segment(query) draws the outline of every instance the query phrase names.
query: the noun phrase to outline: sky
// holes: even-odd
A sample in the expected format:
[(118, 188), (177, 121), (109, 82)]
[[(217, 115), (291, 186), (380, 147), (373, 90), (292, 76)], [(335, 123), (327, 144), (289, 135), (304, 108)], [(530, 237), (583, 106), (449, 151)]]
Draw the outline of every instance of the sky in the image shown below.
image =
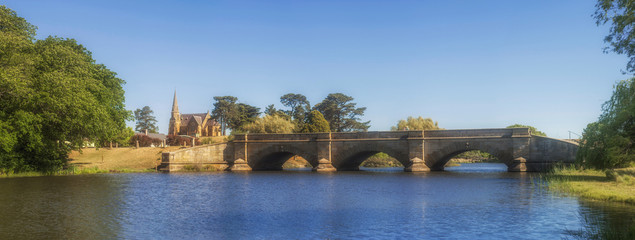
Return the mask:
[(600, 116), (602, 103), (610, 98), (614, 84), (629, 77), (623, 74), (627, 60), (624, 56), (603, 52), (608, 26), (597, 26), (592, 16), (596, 5), (594, 0), (530, 1), (489, 0), (475, 1), (355, 1), (351, 0), (291, 1), (202, 1), (126, 0), (92, 1), (0, 0), (0, 4), (6, 5), (38, 28), (38, 39), (54, 36), (73, 38), (90, 50), (98, 63), (104, 64), (127, 82), (124, 86), (127, 107), (130, 111), (147, 105), (155, 112), (160, 132), (167, 133), (173, 96), (176, 90), (181, 113), (199, 113), (211, 110), (214, 96), (235, 95), (240, 102), (263, 108), (270, 104), (282, 109), (279, 98), (286, 93), (303, 93), (314, 106), (331, 93), (343, 93), (354, 98), (357, 106), (367, 108), (362, 120), (371, 122), (370, 131), (388, 130), (400, 120), (412, 116), (430, 117), (444, 129), (500, 128), (517, 123), (533, 126), (552, 137), (568, 139), (570, 131), (580, 135), (585, 126)]

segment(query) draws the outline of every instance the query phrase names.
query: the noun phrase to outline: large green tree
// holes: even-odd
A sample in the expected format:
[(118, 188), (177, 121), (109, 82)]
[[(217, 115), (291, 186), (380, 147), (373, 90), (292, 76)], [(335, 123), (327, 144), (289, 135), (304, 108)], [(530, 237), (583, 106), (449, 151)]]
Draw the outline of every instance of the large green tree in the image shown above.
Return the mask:
[(125, 121), (130, 119), (131, 113), (124, 108), (123, 80), (116, 77), (116, 73), (108, 69), (103, 64), (97, 64), (88, 50), (74, 40), (56, 37), (49, 37), (43, 40), (35, 40), (35, 27), (4, 6), (0, 6), (0, 171), (34, 171), (50, 172), (61, 168), (66, 162), (69, 151), (81, 147), (85, 141), (92, 141), (98, 144), (118, 140), (126, 135)]
[(620, 54), (625, 54), (629, 59), (626, 70), (631, 73), (635, 73), (635, 1), (629, 0), (598, 0), (594, 16), (598, 25), (603, 25), (609, 22), (611, 23), (610, 32), (603, 40), (611, 46), (605, 49), (605, 52), (609, 50)]
[(240, 131), (244, 131), (243, 127), (248, 124), (253, 122), (257, 120), (260, 113), (260, 108), (246, 104), (242, 103), (237, 103), (236, 108), (235, 115), (231, 116), (228, 123), (233, 132), (235, 130)]
[(145, 106), (141, 109), (137, 109), (134, 111), (134, 115), (136, 122), (135, 131), (140, 132), (145, 132), (146, 130), (151, 133), (156, 133), (158, 132), (158, 128), (156, 125), (157, 121), (154, 115), (153, 116), (153, 111), (149, 106)]
[(535, 127), (527, 125), (518, 124), (514, 124), (506, 127), (507, 128), (529, 128), (530, 132), (532, 135), (541, 136), (547, 136), (547, 134), (536, 129)]
[(355, 99), (342, 93), (331, 93), (321, 102), (315, 105), (314, 109), (320, 111), (329, 123), (332, 132), (367, 131), (370, 121), (364, 122), (360, 122), (360, 117), (364, 115), (366, 108), (364, 107), (357, 108), (356, 103), (352, 102)]
[(583, 132), (578, 155), (578, 161), (590, 167), (602, 169), (627, 166), (635, 162), (635, 78), (622, 81), (615, 85), (613, 95), (602, 107), (603, 112), (598, 121), (588, 125)]
[(305, 122), (302, 127), (300, 131), (300, 132), (305, 133), (325, 132), (329, 132), (330, 131), (330, 127), (328, 122), (320, 112), (316, 110), (312, 110), (308, 115)]
[(212, 111), (212, 117), (218, 121), (221, 125), (222, 134), (226, 136), (226, 130), (229, 122), (237, 113), (237, 98), (232, 96), (213, 96), (214, 101), (213, 105), (214, 107)]
[(309, 102), (305, 96), (301, 94), (297, 94), (289, 93), (281, 96), (280, 100), (283, 105), (290, 108), (290, 109), (284, 112), (291, 117), (291, 119), (298, 123), (302, 123), (304, 120), (307, 113), (311, 110), (311, 106)]
[(433, 121), (431, 118), (424, 118), (420, 116), (416, 118), (411, 116), (410, 116), (405, 120), (399, 120), (396, 126), (391, 127), (392, 132), (393, 131), (414, 130), (431, 130), (440, 129), (438, 125), (438, 122)]

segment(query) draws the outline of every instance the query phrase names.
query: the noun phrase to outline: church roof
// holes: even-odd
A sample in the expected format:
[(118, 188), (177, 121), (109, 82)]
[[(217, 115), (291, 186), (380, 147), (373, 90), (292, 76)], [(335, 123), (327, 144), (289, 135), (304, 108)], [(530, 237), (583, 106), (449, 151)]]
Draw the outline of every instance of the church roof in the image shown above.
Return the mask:
[[(203, 121), (206, 117), (209, 114), (207, 113), (197, 113), (193, 114), (181, 114), (181, 126), (187, 126), (190, 120), (191, 119), (193, 119), (199, 124), (197, 125), (201, 125)], [(216, 122), (212, 119), (211, 119), (207, 121), (213, 123), (211, 124), (216, 124)]]

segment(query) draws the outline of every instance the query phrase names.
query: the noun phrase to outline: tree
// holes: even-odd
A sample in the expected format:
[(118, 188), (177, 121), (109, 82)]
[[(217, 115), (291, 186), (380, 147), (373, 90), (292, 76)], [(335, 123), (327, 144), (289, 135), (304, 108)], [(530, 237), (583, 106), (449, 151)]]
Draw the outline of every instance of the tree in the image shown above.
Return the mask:
[(365, 107), (356, 108), (356, 103), (351, 102), (355, 99), (351, 97), (340, 93), (331, 93), (324, 100), (316, 105), (313, 109), (320, 111), (329, 123), (331, 131), (336, 132), (359, 131), (368, 131), (370, 121), (364, 122), (359, 122), (360, 118), (359, 117), (364, 115)]
[(416, 118), (410, 116), (405, 120), (399, 120), (396, 126), (391, 127), (392, 132), (393, 131), (416, 130), (431, 130), (442, 129), (438, 127), (438, 122), (434, 122), (431, 118), (424, 118), (420, 116)]
[(598, 121), (590, 124), (584, 129), (577, 157), (578, 162), (590, 167), (602, 169), (627, 166), (635, 161), (635, 78), (618, 82), (615, 86), (613, 94), (609, 100), (603, 104), (602, 108), (603, 112)]
[(226, 129), (229, 121), (236, 115), (237, 111), (236, 103), (238, 98), (231, 96), (217, 96), (213, 98), (215, 101), (213, 104), (214, 108), (212, 111), (212, 117), (217, 120), (221, 123), (222, 135), (226, 135)]
[(603, 25), (610, 21), (612, 25), (608, 34), (603, 40), (611, 46), (604, 49), (606, 51), (610, 50), (619, 54), (626, 54), (629, 59), (626, 70), (631, 73), (635, 73), (635, 13), (635, 2), (626, 0), (598, 0), (594, 15), (597, 25)]
[(281, 103), (285, 106), (291, 109), (283, 112), (290, 116), (292, 120), (296, 121), (296, 123), (302, 123), (304, 120), (306, 114), (311, 110), (311, 106), (309, 102), (303, 94), (296, 94), (291, 93), (283, 95), (280, 99)]
[(328, 122), (320, 112), (316, 110), (314, 110), (309, 113), (305, 123), (304, 123), (302, 128), (300, 132), (305, 133), (327, 132), (331, 131), (330, 130), (330, 127)]
[(244, 130), (243, 127), (245, 125), (253, 122), (257, 120), (260, 113), (260, 108), (242, 103), (238, 103), (236, 106), (236, 110), (234, 115), (229, 117), (228, 124), (232, 131), (237, 130), (239, 131)]
[(151, 133), (156, 133), (158, 132), (158, 128), (156, 125), (157, 121), (155, 117), (153, 116), (153, 112), (150, 108), (149, 106), (145, 106), (141, 109), (137, 109), (134, 111), (134, 115), (136, 122), (135, 131), (140, 132), (145, 132), (146, 130)]
[(130, 119), (131, 113), (124, 108), (124, 92), (122, 86), (125, 82), (117, 77), (115, 73), (101, 64), (97, 64), (88, 50), (74, 40), (48, 36), (45, 40), (35, 40), (35, 27), (4, 6), (0, 7), (0, 172), (38, 171), (51, 172), (62, 168), (66, 162), (69, 150), (78, 149), (87, 141), (101, 143), (119, 140), (127, 135), (125, 121)]
[(268, 105), (264, 112), (266, 116), (267, 115), (274, 116), (279, 116), (288, 120), (291, 120), (290, 116), (288, 115), (283, 111), (275, 108), (274, 104), (269, 104), (271, 105)]
[(243, 128), (243, 130), (252, 133), (293, 133), (295, 128), (295, 124), (291, 121), (282, 117), (275, 115), (267, 115), (263, 117), (256, 119), (254, 122), (246, 124)]
[(527, 125), (518, 124), (514, 124), (506, 127), (507, 128), (529, 128), (530, 132), (532, 135), (541, 136), (547, 136), (547, 134), (536, 129), (535, 127)]

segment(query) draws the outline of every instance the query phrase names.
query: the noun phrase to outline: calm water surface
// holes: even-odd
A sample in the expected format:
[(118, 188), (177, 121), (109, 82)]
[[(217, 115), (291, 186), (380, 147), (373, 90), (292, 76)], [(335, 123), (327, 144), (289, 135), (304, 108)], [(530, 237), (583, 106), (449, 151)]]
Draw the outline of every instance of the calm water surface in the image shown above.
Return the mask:
[(133, 239), (404, 239), (549, 239), (572, 238), (595, 225), (609, 225), (617, 229), (632, 224), (635, 209), (628, 206), (582, 202), (575, 198), (552, 194), (536, 183), (537, 175), (529, 173), (508, 173), (504, 164), (464, 164), (460, 167), (448, 168), (446, 172), (416, 173), (403, 173), (401, 169), (366, 170), (357, 172), (317, 173), (306, 171), (261, 172), (239, 173), (117, 174), (0, 179), (0, 239), (110, 239), (114, 238)]

